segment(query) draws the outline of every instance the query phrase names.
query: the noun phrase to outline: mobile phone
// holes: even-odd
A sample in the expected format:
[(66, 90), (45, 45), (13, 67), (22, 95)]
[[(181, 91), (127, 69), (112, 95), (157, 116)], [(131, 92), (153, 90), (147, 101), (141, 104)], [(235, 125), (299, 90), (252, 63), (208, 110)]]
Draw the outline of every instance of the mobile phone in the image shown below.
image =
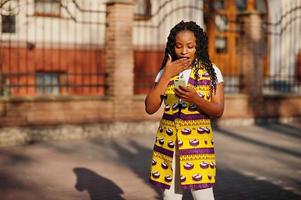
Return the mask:
[(176, 79), (175, 81), (174, 79), (174, 84), (176, 89), (179, 89), (179, 86), (184, 86), (185, 88), (186, 84), (185, 80), (180, 79)]

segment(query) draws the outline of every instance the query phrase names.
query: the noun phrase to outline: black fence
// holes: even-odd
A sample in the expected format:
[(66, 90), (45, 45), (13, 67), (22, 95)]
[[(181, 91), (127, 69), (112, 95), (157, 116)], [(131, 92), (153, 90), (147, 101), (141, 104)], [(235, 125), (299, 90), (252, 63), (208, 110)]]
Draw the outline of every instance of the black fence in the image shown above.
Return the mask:
[(105, 86), (104, 79), (104, 45), (105, 16), (106, 14), (104, 1), (98, 0), (66, 0), (62, 1), (56, 0), (10, 0), (1, 2), (0, 62), (0, 95), (5, 96), (24, 96), (55, 95), (59, 96), (64, 95), (103, 95)]
[[(104, 95), (105, 83), (104, 63), (105, 21), (106, 11), (105, 0), (5, 0), (0, 3), (1, 24), (0, 41), (0, 96), (68, 95)], [(245, 15), (246, 1), (234, 1), (237, 12), (234, 16), (226, 7), (228, 1), (193, 0), (189, 1), (172, 0), (158, 1), (135, 1), (135, 11), (133, 31), (133, 39), (135, 55), (135, 72), (134, 94), (145, 94), (153, 84), (162, 62), (165, 45), (170, 28), (182, 20), (188, 21), (193, 20), (206, 29), (209, 39), (209, 53), (212, 61), (221, 69), (224, 79), (226, 93), (240, 93), (243, 87), (242, 82), (244, 76), (242, 72), (243, 57), (241, 53), (242, 45), (241, 41), (244, 36), (243, 25), (239, 17)], [(301, 1), (290, 1), (283, 7), (272, 6), (273, 10), (268, 11), (266, 1), (254, 1), (262, 17), (261, 23), (263, 42), (262, 61), (264, 82), (263, 93), (301, 93), (301, 43), (299, 37), (301, 33)]]
[(272, 22), (265, 22), (262, 26), (269, 41), (269, 45), (270, 61), (269, 63), (270, 69), (269, 75), (265, 78), (263, 91), (266, 93), (296, 93), (301, 94), (301, 42), (300, 38), (301, 30), (301, 1), (289, 1), (290, 3), (286, 7), (282, 8), (277, 8), (279, 9), (272, 18), (275, 20)]
[[(233, 1), (235, 5), (229, 5), (237, 7), (235, 13), (231, 13), (228, 2), (223, 1), (198, 0), (186, 2), (172, 0), (162, 1), (154, 8), (149, 16), (147, 21), (135, 21), (134, 28), (135, 44), (140, 55), (140, 59), (146, 62), (136, 62), (135, 69), (135, 74), (136, 82), (135, 89), (137, 93), (144, 93), (152, 86), (161, 65), (163, 53), (169, 29), (181, 20), (189, 21), (190, 20), (195, 21), (206, 29), (209, 39), (209, 55), (212, 61), (221, 69), (224, 79), (226, 93), (239, 93), (244, 89), (243, 80), (245, 77), (243, 71), (244, 58), (242, 53), (245, 34), (243, 18), (250, 13), (246, 10), (248, 1)], [(262, 49), (256, 53), (260, 60), (260, 64), (263, 69), (263, 91), (265, 94), (292, 93), (301, 93), (301, 88), (300, 83), (301, 77), (301, 43), (299, 37), (301, 33), (301, 2), (297, 1), (287, 1), (285, 5), (269, 6), (274, 9), (268, 12), (268, 1), (254, 1), (254, 6), (256, 10), (261, 18), (261, 28), (260, 32), (262, 40)]]

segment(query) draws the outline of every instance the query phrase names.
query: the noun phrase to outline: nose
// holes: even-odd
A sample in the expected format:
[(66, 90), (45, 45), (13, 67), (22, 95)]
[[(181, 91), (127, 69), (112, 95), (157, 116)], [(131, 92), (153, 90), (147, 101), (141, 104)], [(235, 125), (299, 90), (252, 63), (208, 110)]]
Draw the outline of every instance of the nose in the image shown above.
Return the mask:
[(187, 48), (185, 47), (184, 46), (181, 50), (181, 54), (184, 55), (187, 53)]

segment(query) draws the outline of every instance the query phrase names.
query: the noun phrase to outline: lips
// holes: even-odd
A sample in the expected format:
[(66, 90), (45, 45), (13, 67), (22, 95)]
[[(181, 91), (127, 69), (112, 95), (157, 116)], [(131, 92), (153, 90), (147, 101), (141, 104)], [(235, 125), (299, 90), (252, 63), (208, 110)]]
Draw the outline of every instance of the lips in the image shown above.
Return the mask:
[(159, 132), (162, 133), (163, 132), (163, 128), (161, 127), (159, 127)]
[(166, 105), (165, 107), (165, 111), (169, 111), (170, 109), (170, 105)]
[(156, 171), (153, 171), (152, 173), (152, 177), (156, 179), (160, 177), (160, 173)]
[(200, 165), (201, 168), (203, 169), (207, 169), (209, 166), (208, 162), (202, 161)]
[(210, 132), (210, 129), (207, 127), (204, 128), (204, 129), (207, 134), (211, 133)]
[(197, 106), (195, 104), (191, 104), (188, 108), (189, 111), (193, 111), (192, 112), (197, 110)]
[(189, 135), (191, 132), (192, 131), (188, 128), (183, 128), (181, 132), (182, 132), (183, 135)]
[(194, 181), (198, 181), (202, 180), (202, 175), (198, 174), (194, 174), (193, 176), (192, 174), (192, 178)]
[(172, 177), (170, 175), (166, 175), (168, 176), (165, 176), (165, 181), (167, 182), (171, 182), (172, 181)]
[(209, 166), (211, 166), (209, 167), (213, 169), (215, 166), (214, 162), (211, 161)]
[(199, 145), (199, 140), (195, 139), (191, 139), (189, 142), (191, 146), (195, 146)]
[(193, 163), (185, 163), (184, 165), (184, 169), (189, 170), (193, 169), (194, 165)]
[(178, 145), (180, 148), (183, 144), (183, 141), (182, 140), (178, 140)]
[(206, 96), (202, 93), (199, 93), (199, 96), (203, 98), (204, 97)]
[(159, 144), (162, 145), (164, 144), (164, 139), (162, 138), (159, 139)]
[(162, 161), (161, 166), (163, 169), (167, 169), (168, 167), (168, 166), (164, 161), (163, 163)]
[(210, 77), (210, 74), (207, 72), (202, 75), (204, 77)]
[(174, 142), (173, 141), (169, 141), (168, 144), (168, 145), (169, 148), (173, 148), (174, 146)]
[(201, 127), (199, 127), (198, 129), (197, 127), (197, 132), (200, 134), (204, 134), (205, 133), (205, 129)]
[(187, 181), (186, 180), (186, 177), (183, 175), (180, 176), (180, 181), (183, 182)]
[(179, 106), (178, 103), (174, 103), (172, 107), (172, 110), (177, 110)]
[(198, 129), (197, 127), (197, 132), (201, 134), (205, 133), (209, 134), (210, 133), (210, 129), (207, 127), (204, 128), (200, 127)]
[(157, 161), (153, 159), (152, 160), (152, 164), (153, 166), (157, 164)]
[(181, 108), (185, 109), (187, 106), (188, 105), (184, 102), (181, 103)]
[(167, 135), (172, 136), (173, 134), (173, 133), (172, 129), (168, 128), (166, 130)]

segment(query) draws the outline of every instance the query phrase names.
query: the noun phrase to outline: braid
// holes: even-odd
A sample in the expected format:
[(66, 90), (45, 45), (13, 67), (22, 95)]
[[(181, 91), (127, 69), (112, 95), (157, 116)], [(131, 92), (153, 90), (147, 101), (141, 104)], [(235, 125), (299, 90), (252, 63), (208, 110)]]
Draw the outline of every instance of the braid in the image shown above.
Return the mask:
[(181, 22), (175, 25), (171, 30), (168, 37), (166, 45), (164, 58), (160, 69), (164, 68), (167, 62), (168, 58), (168, 54), (172, 57), (172, 61), (176, 60), (177, 58), (175, 52), (175, 45), (176, 39), (175, 39), (178, 32), (185, 30), (189, 30), (189, 31), (193, 32), (196, 39), (196, 59), (194, 63), (195, 71), (195, 76), (198, 81), (198, 77), (199, 79), (198, 70), (201, 68), (205, 68), (205, 70), (209, 73), (211, 80), (211, 85), (213, 90), (215, 91), (217, 82), (216, 74), (213, 67), (212, 63), (209, 58), (208, 49), (208, 39), (207, 35), (199, 25), (192, 21), (188, 22), (181, 21)]

